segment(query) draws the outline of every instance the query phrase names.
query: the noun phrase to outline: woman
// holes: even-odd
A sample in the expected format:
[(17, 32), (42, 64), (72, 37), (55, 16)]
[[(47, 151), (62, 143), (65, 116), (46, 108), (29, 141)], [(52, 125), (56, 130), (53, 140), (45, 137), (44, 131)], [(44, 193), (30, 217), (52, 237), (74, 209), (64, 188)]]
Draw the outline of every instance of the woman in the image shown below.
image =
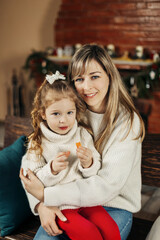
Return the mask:
[(55, 236), (62, 233), (54, 221), (57, 215), (63, 222), (64, 216), (57, 207), (66, 204), (68, 205), (73, 204), (80, 207), (89, 206), (102, 205), (111, 216), (117, 224), (119, 228), (122, 240), (126, 240), (130, 231), (132, 223), (132, 213), (139, 211), (141, 203), (141, 145), (144, 135), (144, 125), (142, 120), (125, 88), (118, 72), (104, 48), (97, 45), (88, 44), (83, 46), (75, 53), (69, 66), (68, 74), (69, 82), (73, 85), (80, 96), (85, 102), (88, 109), (86, 113), (93, 131), (95, 146), (100, 153), (102, 158), (102, 167), (99, 171), (98, 175), (85, 179), (80, 179), (72, 183), (44, 189), (43, 185), (36, 178), (30, 170), (28, 173), (30, 179), (25, 178), (21, 172), (21, 177), (28, 192), (29, 192), (41, 201), (35, 208), (39, 214), (43, 228), (40, 228), (36, 235), (35, 239), (40, 239), (43, 234), (43, 239), (68, 239), (63, 235), (52, 237), (48, 236), (43, 229), (44, 228), (50, 235)]
[[(51, 74), (46, 76), (44, 81), (36, 93), (34, 100), (34, 104), (32, 112), (32, 124), (34, 129), (33, 133), (29, 136), (28, 149), (22, 160), (21, 168), (26, 171), (29, 168), (38, 177), (45, 187), (49, 187), (74, 181), (81, 178), (87, 178), (96, 174), (101, 167), (101, 160), (100, 155), (96, 149), (91, 135), (86, 127), (85, 121), (83, 121), (84, 116), (83, 116), (86, 109), (84, 104), (78, 96), (72, 86), (66, 81), (64, 76), (57, 71), (55, 74)], [(120, 235), (118, 227), (115, 222), (102, 206), (78, 208), (73, 205), (71, 206), (64, 205), (59, 208), (66, 217), (68, 221), (64, 222), (57, 218), (57, 222), (60, 228), (68, 235), (70, 239), (79, 240), (86, 240), (90, 239), (95, 240), (116, 240), (120, 240)], [(32, 205), (30, 200), (30, 206), (35, 208), (35, 204)]]

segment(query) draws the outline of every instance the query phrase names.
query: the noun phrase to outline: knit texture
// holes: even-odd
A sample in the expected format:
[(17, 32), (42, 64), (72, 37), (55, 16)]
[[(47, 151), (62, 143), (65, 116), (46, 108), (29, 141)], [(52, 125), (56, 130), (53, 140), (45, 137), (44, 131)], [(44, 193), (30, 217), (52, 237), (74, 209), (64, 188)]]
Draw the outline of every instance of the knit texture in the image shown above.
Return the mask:
[[(127, 115), (123, 112), (121, 112), (115, 127), (109, 139), (105, 145), (102, 155), (102, 168), (99, 170), (98, 175), (92, 176), (86, 179), (78, 179), (77, 181), (70, 183), (45, 189), (44, 194), (44, 201), (47, 206), (60, 206), (64, 204), (69, 205), (73, 204), (78, 207), (95, 206), (100, 205), (124, 209), (133, 212), (139, 211), (141, 204), (141, 144), (140, 139), (136, 140), (134, 138), (138, 135), (140, 128), (140, 121), (138, 116), (135, 113), (132, 128), (126, 138), (124, 139), (129, 128), (129, 124), (127, 120)], [(95, 139), (99, 131), (99, 129), (103, 118), (103, 114), (99, 114), (88, 111), (86, 111), (91, 124)]]
[[(25, 171), (29, 168), (34, 172), (44, 185), (46, 187), (50, 187), (56, 185), (69, 183), (78, 179), (85, 178), (96, 175), (101, 166), (101, 160), (100, 155), (94, 147), (93, 140), (90, 134), (83, 128), (78, 126), (76, 121), (73, 127), (67, 134), (63, 135), (56, 134), (46, 127), (44, 123), (41, 123), (40, 125), (43, 136), (41, 145), (43, 150), (41, 158), (39, 157), (35, 151), (27, 151), (22, 160), (22, 167)], [(93, 158), (93, 164), (88, 168), (83, 168), (80, 163), (79, 159), (77, 158), (76, 151), (76, 142), (81, 142), (82, 146), (89, 148), (92, 152)], [(56, 175), (52, 174), (51, 167), (51, 163), (57, 155), (57, 154), (61, 152), (65, 152), (70, 150), (70, 154), (68, 158), (69, 163), (68, 167), (57, 174)], [(29, 195), (29, 200), (32, 211), (34, 209), (36, 204), (37, 204), (37, 200), (33, 197)], [(61, 209), (70, 208), (75, 208), (75, 206), (72, 205), (68, 206), (61, 206)]]

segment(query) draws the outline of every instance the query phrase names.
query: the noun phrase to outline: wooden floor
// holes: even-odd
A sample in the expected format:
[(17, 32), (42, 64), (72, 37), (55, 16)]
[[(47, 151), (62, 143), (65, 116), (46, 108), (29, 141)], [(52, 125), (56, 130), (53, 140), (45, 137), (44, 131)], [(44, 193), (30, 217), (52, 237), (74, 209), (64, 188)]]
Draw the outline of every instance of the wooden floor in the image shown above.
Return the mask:
[(18, 230), (13, 232), (11, 235), (4, 237), (0, 237), (0, 239), (7, 240), (5, 239), (16, 240), (14, 239), (23, 240), (33, 240), (34, 237), (40, 225), (39, 217), (32, 217), (28, 219), (27, 220), (27, 221), (22, 224), (18, 229)]

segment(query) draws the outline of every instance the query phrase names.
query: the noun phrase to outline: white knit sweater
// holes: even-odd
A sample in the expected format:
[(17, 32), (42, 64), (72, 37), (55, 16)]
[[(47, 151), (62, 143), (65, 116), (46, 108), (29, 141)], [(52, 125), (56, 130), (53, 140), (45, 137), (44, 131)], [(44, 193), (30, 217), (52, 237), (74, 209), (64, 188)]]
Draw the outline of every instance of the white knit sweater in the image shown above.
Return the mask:
[[(80, 207), (100, 205), (124, 209), (133, 212), (139, 211), (141, 204), (141, 144), (140, 140), (133, 140), (139, 132), (140, 126), (140, 122), (138, 116), (134, 113), (134, 119), (132, 128), (127, 137), (123, 141), (123, 138), (126, 134), (129, 127), (126, 116), (122, 111), (119, 117), (116, 126), (104, 148), (102, 155), (102, 168), (99, 170), (98, 174), (86, 179), (79, 179), (71, 183), (45, 188), (44, 193), (44, 201), (45, 205), (50, 206), (72, 205)], [(99, 127), (103, 118), (103, 114), (98, 114), (88, 111), (88, 116), (96, 138), (99, 131)]]
[[(77, 120), (73, 127), (67, 134), (63, 135), (57, 134), (48, 129), (43, 123), (39, 124), (43, 135), (42, 139), (42, 143), (41, 145), (43, 150), (41, 158), (39, 160), (35, 151), (33, 152), (28, 151), (23, 157), (21, 166), (25, 171), (29, 168), (34, 172), (44, 185), (45, 187), (49, 187), (58, 184), (64, 184), (69, 183), (78, 179), (85, 178), (96, 175), (101, 166), (101, 162), (100, 155), (94, 147), (93, 140), (90, 134), (83, 128), (77, 126)], [(89, 148), (92, 152), (93, 156), (93, 164), (88, 168), (83, 168), (80, 163), (79, 159), (77, 158), (76, 151), (76, 142), (81, 142), (82, 146)], [(69, 164), (68, 167), (57, 174), (53, 176), (51, 169), (51, 163), (58, 153), (67, 151), (71, 151), (68, 159)], [(37, 203), (38, 203), (36, 199), (32, 197), (29, 197), (29, 200), (32, 211)], [(61, 209), (70, 208), (76, 208), (72, 205), (68, 206), (61, 206)]]

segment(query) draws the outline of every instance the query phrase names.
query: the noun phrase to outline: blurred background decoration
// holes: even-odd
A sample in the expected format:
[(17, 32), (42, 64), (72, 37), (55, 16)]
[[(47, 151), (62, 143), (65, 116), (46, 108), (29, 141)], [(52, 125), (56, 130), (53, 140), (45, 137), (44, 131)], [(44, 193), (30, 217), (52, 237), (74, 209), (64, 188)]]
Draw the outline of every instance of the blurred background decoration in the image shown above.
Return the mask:
[[(59, 46), (57, 49), (50, 48), (43, 52), (34, 50), (27, 58), (25, 64), (23, 68), (29, 72), (29, 78), (34, 78), (37, 87), (39, 87), (43, 80), (46, 74), (50, 72), (54, 73), (57, 69), (58, 70), (65, 75), (67, 74), (68, 65), (70, 60), (72, 56), (76, 50), (75, 46), (70, 46), (68, 47), (61, 48), (61, 55), (58, 54)], [(144, 58), (150, 60), (150, 64), (145, 67), (145, 68), (138, 71), (134, 71), (131, 64), (131, 69), (124, 74), (122, 72), (121, 76), (124, 82), (127, 87), (129, 92), (133, 98), (153, 98), (153, 91), (160, 91), (160, 62), (158, 57), (155, 62), (148, 58)], [(120, 63), (124, 59), (129, 62), (129, 61), (134, 64), (138, 63), (133, 61), (135, 60), (143, 58), (143, 53), (135, 58), (128, 57), (128, 51), (126, 56), (118, 57), (115, 50), (115, 46), (113, 44), (109, 44), (106, 48), (113, 61), (118, 59)], [(65, 49), (70, 48), (69, 53)], [(121, 74), (121, 69), (120, 72)]]
[(128, 76), (123, 77), (123, 79), (130, 93), (133, 98), (153, 98), (154, 96), (154, 91), (160, 91), (160, 62), (158, 61), (149, 66), (145, 69), (140, 71), (133, 75), (131, 74), (126, 75)]
[(47, 58), (48, 56), (48, 51), (43, 51), (45, 52), (39, 51), (33, 51), (27, 58), (24, 66), (22, 67), (26, 70), (29, 71), (29, 78), (35, 80), (36, 87), (39, 87), (40, 85), (43, 81), (46, 74), (50, 72), (54, 73), (58, 69), (61, 73), (66, 74), (67, 68), (67, 66), (64, 66), (56, 64), (52, 61), (51, 61)]

